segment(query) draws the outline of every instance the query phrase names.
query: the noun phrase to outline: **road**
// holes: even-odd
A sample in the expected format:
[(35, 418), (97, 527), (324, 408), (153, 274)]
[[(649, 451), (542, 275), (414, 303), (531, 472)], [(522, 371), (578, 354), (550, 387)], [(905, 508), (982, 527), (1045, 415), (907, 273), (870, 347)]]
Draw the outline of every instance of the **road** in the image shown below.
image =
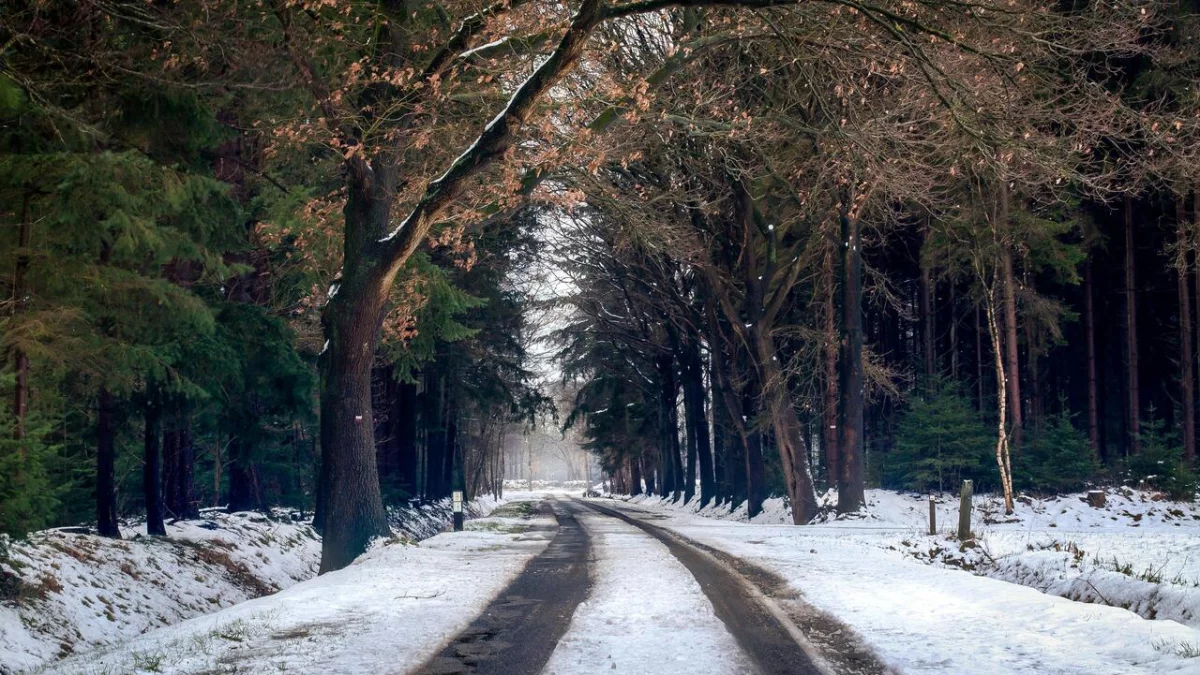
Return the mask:
[[(552, 512), (559, 526), (553, 540), (483, 612), (433, 658), (412, 672), (418, 675), (476, 674), (481, 675), (569, 675), (587, 672), (681, 672), (717, 675), (828, 675), (832, 673), (886, 673), (871, 655), (834, 645), (834, 654), (824, 653), (813, 646), (797, 625), (812, 629), (811, 615), (799, 622), (770, 597), (787, 585), (749, 563), (707, 548), (651, 523), (649, 514), (583, 500), (553, 498), (538, 505), (543, 512)], [(658, 668), (663, 660), (675, 661), (669, 668)]]

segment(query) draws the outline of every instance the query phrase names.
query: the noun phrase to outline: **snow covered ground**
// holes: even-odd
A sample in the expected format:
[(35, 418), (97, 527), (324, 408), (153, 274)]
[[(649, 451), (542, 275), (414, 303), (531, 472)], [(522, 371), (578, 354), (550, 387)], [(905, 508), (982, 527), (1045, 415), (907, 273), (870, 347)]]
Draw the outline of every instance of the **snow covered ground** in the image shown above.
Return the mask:
[[(123, 540), (110, 540), (67, 527), (34, 533), (27, 541), (9, 542), (7, 557), (0, 557), (0, 573), (20, 579), (20, 598), (0, 606), (0, 673), (17, 672), (88, 650), (114, 646), (133, 636), (275, 592), (315, 576), (320, 560), (320, 537), (292, 511), (275, 511), (270, 517), (253, 511), (229, 514), (219, 510), (205, 510), (200, 519), (167, 524), (167, 538), (146, 537), (144, 524), (122, 529)], [(397, 534), (412, 540), (424, 539), (444, 529), (450, 518), (449, 502), (391, 512), (392, 525)], [(470, 505), (478, 512), (489, 512), (498, 502), (487, 497)]]
[[(1148, 493), (1109, 494), (1109, 507), (1095, 510), (1073, 497), (1023, 503), (1013, 518), (1004, 518), (992, 499), (978, 499), (974, 523), (983, 546), (963, 554), (944, 531), (956, 521), (957, 502), (946, 498), (938, 506), (939, 535), (928, 536), (928, 503), (922, 498), (872, 490), (869, 517), (834, 521), (799, 528), (768, 523), (789, 522), (782, 504), (775, 503), (748, 525), (744, 513), (710, 508), (696, 515), (696, 505), (679, 505), (643, 497), (630, 502), (668, 517), (655, 521), (696, 540), (757, 563), (781, 575), (811, 603), (850, 624), (891, 665), (904, 673), (1132, 674), (1200, 673), (1200, 630), (1177, 619), (1181, 601), (1193, 618), (1195, 596), (1172, 600), (1170, 585), (1152, 574), (1149, 582), (1135, 577), (1146, 568), (1184, 580), (1200, 573), (1200, 523), (1194, 507), (1157, 501)], [(1070, 600), (1026, 578), (1021, 586), (1002, 579), (1016, 567), (1035, 567), (1055, 578), (1059, 569), (1037, 561), (1049, 554), (1035, 549), (1048, 545), (1053, 556), (1077, 557), (1067, 542), (1089, 549), (1079, 567), (1062, 569), (1063, 579), (1108, 583), (1112, 604), (1121, 605), (1117, 588), (1130, 599), (1157, 592), (1159, 609), (1153, 621), (1126, 609)], [(1134, 576), (1112, 571), (1119, 579), (1101, 579), (1105, 556), (1115, 556)], [(1053, 551), (1055, 541), (1064, 551)]]
[(377, 546), (347, 568), (300, 583), (278, 593), (141, 635), (110, 649), (61, 661), (38, 672), (86, 675), (138, 673), (267, 673), (274, 672), (364, 674), (398, 671), (427, 659), (442, 643), (462, 629), (545, 546), (552, 532), (553, 518), (536, 516), (511, 507), (499, 509), (498, 515), (468, 521), (466, 532), (440, 534), (418, 544), (399, 539)]
[(625, 675), (666, 672), (676, 675), (730, 675), (755, 672), (740, 648), (713, 612), (713, 607), (690, 572), (658, 541), (636, 527), (610, 517), (588, 514), (577, 516), (591, 537), (593, 562), (591, 596), (577, 608), (570, 625), (543, 671), (543, 675), (574, 675), (597, 672)]

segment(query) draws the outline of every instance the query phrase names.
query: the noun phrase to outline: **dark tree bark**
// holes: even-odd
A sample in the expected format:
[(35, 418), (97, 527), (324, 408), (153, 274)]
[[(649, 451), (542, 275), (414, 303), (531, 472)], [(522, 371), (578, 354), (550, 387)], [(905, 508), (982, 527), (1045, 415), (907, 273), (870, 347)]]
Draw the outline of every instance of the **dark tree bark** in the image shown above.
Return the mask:
[(396, 486), (410, 497), (416, 497), (417, 451), (417, 402), (418, 396), (416, 383), (398, 383), (395, 401), (392, 412), (394, 422), (392, 427), (392, 431), (396, 448), (396, 473), (392, 478)]
[[(29, 248), (31, 240), (32, 222), (30, 211), (32, 193), (27, 191), (23, 195), (18, 236), (19, 252), (16, 259), (13, 281), (13, 291), (11, 311), (14, 316), (19, 313), (26, 303), (25, 279), (30, 262)], [(30, 362), (27, 354), (21, 348), (13, 349), (15, 384), (12, 409), (14, 420), (13, 438), (19, 442), (26, 437), (26, 420), (28, 409), (29, 379)], [(26, 451), (22, 445), (18, 450), (23, 458)]]
[(1127, 454), (1137, 454), (1140, 447), (1140, 400), (1136, 289), (1135, 276), (1135, 244), (1132, 197), (1125, 195), (1124, 202), (1124, 280), (1123, 292), (1125, 303), (1124, 323), (1125, 333), (1126, 386)]
[(144, 407), (144, 439), (143, 490), (146, 514), (147, 532), (150, 535), (166, 536), (163, 518), (162, 500), (160, 490), (161, 480), (160, 451), (161, 409), (157, 403), (149, 402)]
[[(683, 388), (689, 440), (689, 453), (694, 451), (699, 472), (701, 499), (701, 505), (705, 506), (713, 500), (717, 492), (715, 483), (713, 461), (708, 424), (703, 377), (703, 362), (698, 344), (693, 339), (684, 344), (683, 363)], [(692, 482), (689, 487), (694, 488), (695, 480), (688, 471)]]
[(959, 377), (958, 330), (959, 317), (957, 311), (957, 306), (956, 289), (954, 280), (950, 279), (948, 286), (949, 342), (949, 347), (951, 366), (951, 377), (952, 381), (957, 382)]
[(1188, 251), (1192, 238), (1186, 217), (1186, 208), (1182, 198), (1176, 198), (1177, 231), (1177, 272), (1180, 319), (1180, 376), (1182, 403), (1184, 455), (1185, 464), (1190, 467), (1194, 462), (1196, 450), (1194, 370), (1192, 342), (1191, 307), (1189, 276), (1190, 263)]
[(1084, 266), (1084, 323), (1087, 365), (1087, 380), (1088, 424), (1089, 442), (1096, 457), (1104, 457), (1100, 443), (1099, 422), (1099, 401), (1097, 381), (1097, 372), (1098, 368), (1095, 341), (1095, 318), (1091, 252), (1089, 253)]
[(121, 535), (119, 529), (117, 509), (115, 471), (116, 448), (115, 443), (114, 404), (111, 393), (104, 386), (99, 389), (98, 406), (98, 423), (96, 485), (97, 530), (100, 536), (119, 539)]
[[(922, 262), (920, 268), (919, 309), (921, 322), (922, 359), (927, 391), (931, 387), (935, 373), (935, 329), (932, 273), (928, 266)], [(928, 232), (927, 221), (923, 231)]]
[(822, 262), (822, 287), (824, 295), (824, 305), (822, 309), (824, 325), (823, 415), (822, 434), (826, 473), (826, 487), (832, 490), (837, 484), (840, 473), (839, 424), (838, 353), (841, 345), (838, 339), (835, 272), (836, 240), (830, 237)]
[(227, 505), (230, 512), (264, 510), (266, 506), (261, 489), (257, 467), (251, 458), (252, 450), (242, 438), (234, 437), (229, 444), (229, 465), (228, 469), (229, 487)]
[[(753, 426), (746, 429), (745, 445), (747, 483), (747, 507), (748, 517), (752, 518), (762, 512), (766, 494), (766, 474), (761, 431)], [(746, 419), (754, 420), (757, 416), (757, 386), (753, 387), (748, 386), (742, 397), (743, 415)]]
[(838, 486), (838, 513), (847, 513), (857, 511), (865, 506), (864, 481), (864, 423), (865, 383), (862, 362), (862, 354), (864, 339), (862, 317), (862, 247), (859, 218), (851, 212), (851, 194), (844, 195), (840, 217), (843, 245), (842, 325), (839, 390), (840, 394), (839, 441), (841, 456)]
[(673, 501), (680, 499), (683, 480), (678, 433), (679, 429), (676, 402), (678, 391), (678, 383), (675, 375), (674, 360), (670, 354), (661, 354), (656, 359), (656, 370), (659, 378), (660, 392), (658, 404), (658, 415), (661, 439), (660, 445), (662, 458), (661, 462), (664, 482), (662, 490), (665, 497), (669, 492)]
[(1020, 447), (1023, 435), (1023, 420), (1019, 360), (1019, 352), (1016, 298), (1016, 284), (1009, 217), (1010, 200), (1006, 185), (1002, 181), (1000, 185), (999, 202), (997, 212), (998, 227), (1002, 233), (1003, 315), (1005, 362), (1008, 403), (1008, 410), (1011, 420), (1010, 442), (1013, 447)]
[(629, 495), (634, 496), (642, 494), (642, 478), (640, 462), (637, 457), (630, 457), (625, 460), (628, 467), (630, 478)]
[(981, 413), (984, 409), (984, 387), (983, 372), (984, 364), (982, 332), (980, 310), (979, 306), (975, 306), (974, 315), (975, 341), (976, 386), (977, 400), (977, 408)]
[(443, 375), (429, 367), (426, 373), (426, 389), (424, 393), (424, 413), (422, 417), (425, 425), (426, 451), (425, 480), (424, 498), (428, 500), (436, 500), (447, 496), (447, 487), (443, 482), (446, 453), (446, 399)]
[(162, 458), (162, 498), (166, 517), (173, 518), (179, 518), (178, 505), (178, 492), (177, 485), (179, 477), (178, 472), (179, 437), (174, 425), (172, 415), (167, 415), (162, 436), (161, 454)]

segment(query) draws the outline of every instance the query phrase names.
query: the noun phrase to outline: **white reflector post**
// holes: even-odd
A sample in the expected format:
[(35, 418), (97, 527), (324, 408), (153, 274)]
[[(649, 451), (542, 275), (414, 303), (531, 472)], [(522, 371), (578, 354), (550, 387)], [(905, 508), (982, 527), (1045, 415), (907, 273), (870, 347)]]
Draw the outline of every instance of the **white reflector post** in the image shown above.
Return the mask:
[(457, 490), (452, 492), (453, 510), (456, 513), (461, 513), (463, 508), (463, 491)]

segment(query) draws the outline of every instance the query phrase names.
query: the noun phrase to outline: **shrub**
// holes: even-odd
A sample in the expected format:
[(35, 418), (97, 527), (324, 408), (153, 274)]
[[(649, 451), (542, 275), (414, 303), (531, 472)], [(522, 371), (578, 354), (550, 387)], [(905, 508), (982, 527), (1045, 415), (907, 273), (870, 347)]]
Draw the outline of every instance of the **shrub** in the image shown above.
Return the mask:
[(1099, 467), (1087, 436), (1072, 424), (1069, 413), (1065, 411), (1046, 417), (1036, 432), (1029, 435), (1024, 447), (1014, 449), (1013, 463), (1014, 477), (1018, 487), (1039, 492), (1058, 493), (1077, 491), (1083, 489), (1087, 481), (1095, 476)]
[(953, 489), (962, 479), (973, 479), (978, 487), (997, 484), (993, 455), (995, 433), (983, 421), (960, 390), (946, 382), (937, 392), (926, 398), (915, 398), (899, 420), (895, 447), (885, 470), (885, 480), (896, 487), (920, 491)]

